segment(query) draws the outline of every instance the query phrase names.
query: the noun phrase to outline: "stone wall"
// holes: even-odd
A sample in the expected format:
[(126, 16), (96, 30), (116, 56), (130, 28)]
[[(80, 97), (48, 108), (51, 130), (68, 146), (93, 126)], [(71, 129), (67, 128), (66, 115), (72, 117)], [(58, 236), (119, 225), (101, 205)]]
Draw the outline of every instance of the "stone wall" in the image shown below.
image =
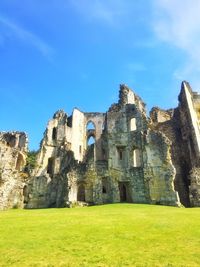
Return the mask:
[(171, 143), (169, 139), (162, 133), (154, 130), (148, 130), (146, 137), (145, 153), (144, 176), (144, 180), (148, 182), (149, 192), (149, 199), (152, 204), (176, 205), (180, 205), (179, 197), (177, 193), (174, 188), (175, 172), (176, 174), (175, 168), (172, 163), (171, 156), (171, 150), (170, 152)]
[(23, 169), (25, 165), (26, 161), (27, 143), (27, 137), (25, 133), (19, 132), (0, 132), (0, 210), (10, 208), (14, 208), (23, 207), (24, 203), (24, 199), (23, 192), (27, 177), (27, 175), (23, 173)]
[(181, 91), (179, 97), (179, 106), (180, 114), (181, 130), (182, 138), (186, 148), (186, 154), (184, 159), (186, 167), (190, 201), (192, 206), (199, 206), (200, 193), (199, 186), (199, 179), (198, 179), (200, 164), (200, 123), (199, 119), (200, 103), (200, 95), (192, 91), (192, 90), (188, 82), (183, 82), (182, 84)]
[[(191, 177), (194, 177), (193, 173), (193, 169), (196, 170), (199, 166), (199, 145), (200, 139), (198, 111), (199, 110), (200, 96), (196, 93), (192, 92), (191, 88), (187, 82), (183, 82), (181, 87), (181, 91), (179, 97), (179, 104), (178, 108), (174, 109), (166, 110), (162, 110), (158, 108), (153, 108), (150, 114), (152, 127), (157, 130), (162, 132), (166, 136), (168, 137), (171, 143), (170, 150), (172, 163), (175, 169), (175, 174), (174, 185), (175, 189), (178, 193), (182, 204), (187, 207), (197, 205), (197, 203), (192, 196), (191, 190), (196, 192), (195, 194), (197, 197), (198, 187), (198, 182), (195, 190), (195, 179), (191, 180)], [(192, 181), (192, 185), (190, 185)]]

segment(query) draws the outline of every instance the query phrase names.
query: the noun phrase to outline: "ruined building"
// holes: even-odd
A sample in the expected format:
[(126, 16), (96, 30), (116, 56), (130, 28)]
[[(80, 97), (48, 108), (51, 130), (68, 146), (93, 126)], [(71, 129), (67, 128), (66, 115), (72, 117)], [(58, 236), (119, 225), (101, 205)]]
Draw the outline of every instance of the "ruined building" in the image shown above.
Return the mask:
[[(70, 117), (63, 111), (57, 111), (49, 122), (37, 156), (37, 164), (28, 179), (22, 179), (27, 140), (25, 135), (18, 133), (12, 135), (4, 133), (0, 135), (0, 167), (1, 171), (0, 182), (0, 208), (14, 206), (17, 198), (18, 205), (27, 208), (63, 207), (75, 204), (97, 204), (123, 202), (159, 204), (178, 206), (182, 204), (187, 207), (192, 206), (200, 206), (200, 95), (194, 93), (187, 82), (183, 82), (179, 98), (179, 104), (177, 108), (168, 110), (162, 110), (158, 108), (153, 108), (150, 113), (150, 118), (147, 117), (144, 103), (136, 94), (125, 85), (120, 86), (118, 103), (112, 105), (106, 113), (91, 113), (83, 112), (75, 108)], [(16, 141), (9, 141), (13, 135)], [(95, 143), (89, 142), (92, 137)]]

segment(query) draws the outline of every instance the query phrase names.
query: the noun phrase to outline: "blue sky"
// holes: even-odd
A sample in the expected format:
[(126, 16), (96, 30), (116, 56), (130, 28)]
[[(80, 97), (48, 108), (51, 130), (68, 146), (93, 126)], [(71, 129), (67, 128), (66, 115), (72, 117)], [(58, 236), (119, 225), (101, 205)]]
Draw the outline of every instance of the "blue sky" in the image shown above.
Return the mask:
[(74, 106), (85, 112), (96, 111), (105, 112), (112, 103), (118, 100), (119, 83), (125, 83), (144, 99), (149, 111), (154, 105), (163, 108), (169, 108), (177, 106), (177, 98), (182, 80), (188, 80), (195, 91), (199, 91), (200, 85), (200, 0), (43, 0), (0, 0), (0, 94), (1, 98), (0, 111), (0, 131), (17, 130), (28, 132), (30, 149), (37, 149), (48, 121), (56, 110), (63, 109), (70, 115)]

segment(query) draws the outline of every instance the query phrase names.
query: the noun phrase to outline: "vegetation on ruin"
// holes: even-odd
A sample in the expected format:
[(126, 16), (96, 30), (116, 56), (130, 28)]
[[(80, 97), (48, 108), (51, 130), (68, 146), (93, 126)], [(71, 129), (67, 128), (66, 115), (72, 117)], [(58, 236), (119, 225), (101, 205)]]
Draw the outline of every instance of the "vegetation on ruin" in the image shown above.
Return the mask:
[(32, 170), (36, 167), (36, 159), (38, 151), (36, 151), (32, 150), (34, 151), (29, 151), (27, 154), (26, 165), (24, 169), (25, 172), (29, 174), (31, 174)]
[(62, 209), (26, 210), (12, 210), (0, 212), (0, 227), (1, 231), (0, 246), (0, 266), (68, 266), (72, 267), (79, 266), (97, 266), (101, 267), (106, 266), (114, 267), (129, 266), (147, 266), (151, 267), (158, 266), (179, 267), (200, 266), (200, 246), (199, 242), (200, 238), (200, 215), (199, 208), (193, 208), (189, 209), (170, 207), (133, 204), (111, 204), (113, 205), (96, 206), (84, 208)]

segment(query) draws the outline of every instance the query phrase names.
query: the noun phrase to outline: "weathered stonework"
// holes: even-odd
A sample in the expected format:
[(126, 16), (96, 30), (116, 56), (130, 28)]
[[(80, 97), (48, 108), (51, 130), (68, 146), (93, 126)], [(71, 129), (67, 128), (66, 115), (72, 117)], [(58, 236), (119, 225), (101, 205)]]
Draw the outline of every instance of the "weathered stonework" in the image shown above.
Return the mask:
[[(179, 99), (179, 105), (176, 109), (164, 110), (153, 108), (150, 113), (150, 118), (147, 117), (144, 103), (136, 94), (125, 85), (120, 86), (118, 103), (112, 105), (106, 113), (86, 113), (75, 108), (70, 117), (62, 110), (55, 113), (53, 117), (49, 122), (37, 156), (37, 164), (26, 184), (21, 182), (20, 189), (13, 191), (20, 192), (23, 187), (23, 194), (20, 199), (20, 206), (27, 208), (68, 207), (75, 205), (83, 205), (125, 202), (157, 204), (179, 206), (200, 206), (200, 134), (199, 130), (200, 124), (200, 95), (193, 92), (187, 82), (183, 82)], [(87, 142), (92, 136), (95, 140), (94, 145)], [(13, 175), (7, 175), (7, 181), (17, 178), (8, 178)], [(2, 159), (1, 164), (5, 168), (6, 164)], [(10, 172), (15, 172), (14, 164)], [(25, 151), (16, 150), (24, 155)], [(16, 173), (19, 178), (20, 168)], [(10, 204), (10, 198), (8, 194), (7, 200)], [(16, 181), (21, 181), (18, 177)], [(4, 205), (10, 207), (13, 205)]]
[(26, 161), (27, 143), (27, 137), (25, 133), (17, 132), (0, 132), (0, 210), (4, 209), (11, 208), (23, 207), (24, 200), (23, 191), (26, 181), (27, 177), (22, 171)]

